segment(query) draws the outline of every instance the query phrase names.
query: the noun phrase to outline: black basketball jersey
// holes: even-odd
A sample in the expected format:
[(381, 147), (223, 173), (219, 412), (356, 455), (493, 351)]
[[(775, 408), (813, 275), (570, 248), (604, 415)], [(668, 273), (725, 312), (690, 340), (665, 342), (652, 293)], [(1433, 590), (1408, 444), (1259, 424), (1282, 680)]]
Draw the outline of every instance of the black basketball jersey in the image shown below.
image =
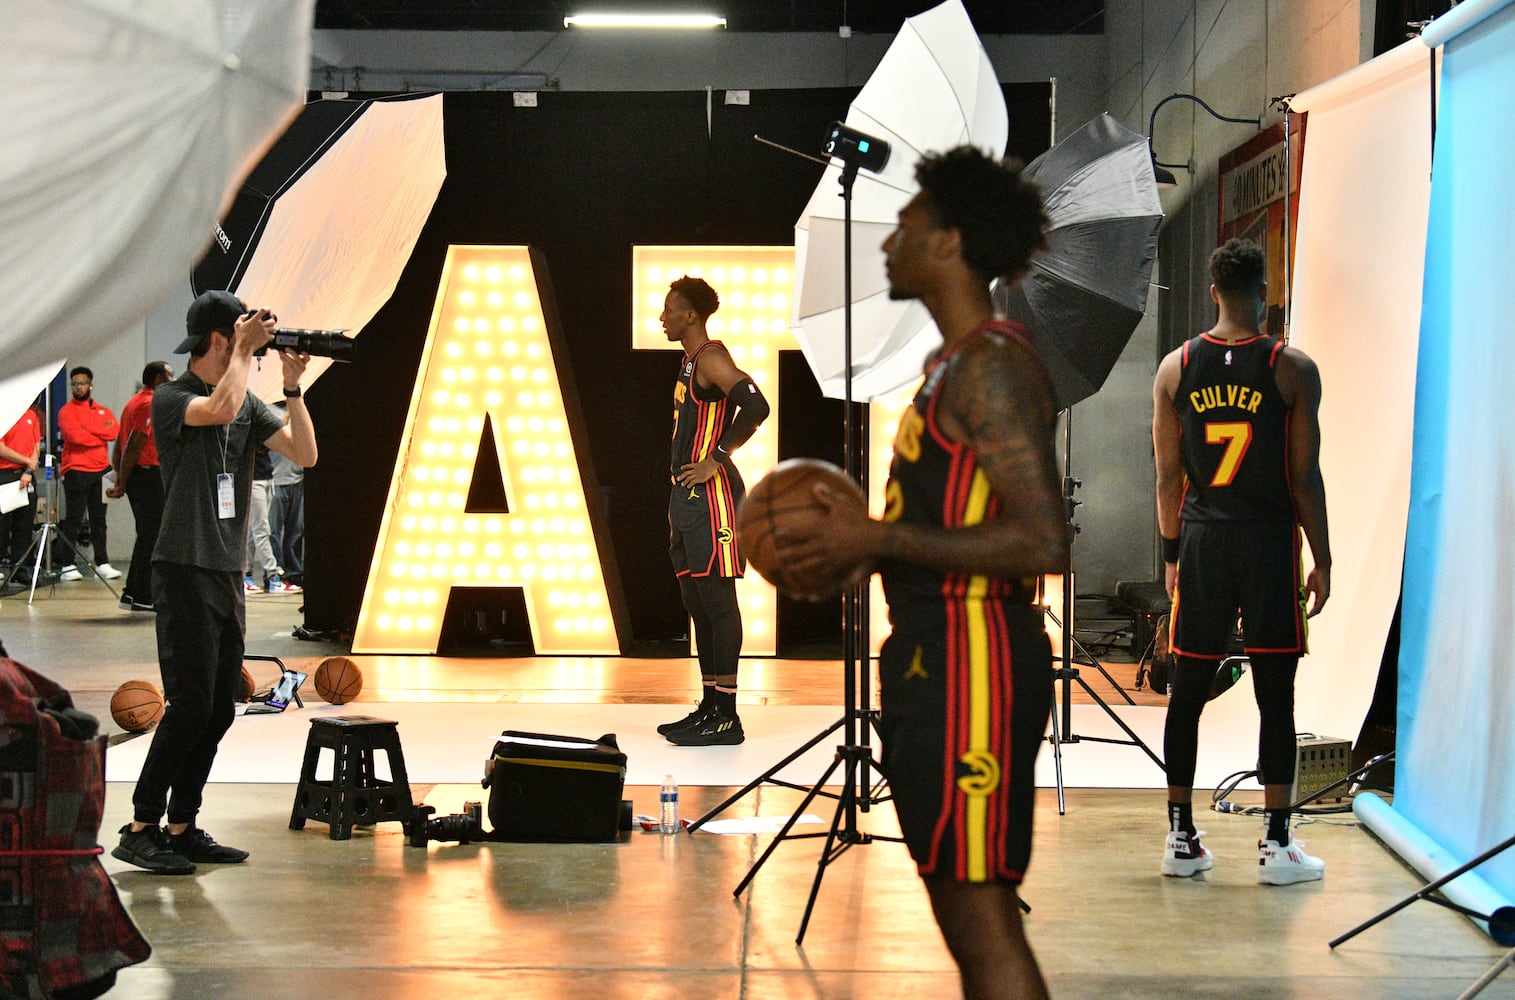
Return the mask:
[(713, 345), (720, 345), (720, 341), (707, 341), (690, 356), (686, 356), (674, 390), (674, 421), (672, 437), (671, 475), (677, 477), (683, 466), (707, 459), (730, 425), (733, 411), (727, 397), (715, 387), (704, 391), (714, 394), (709, 398), (702, 398), (695, 372), (699, 355)]
[[(1028, 332), (1008, 320), (991, 321), (937, 358), (927, 370), (922, 385), (902, 417), (895, 441), (886, 496), (884, 520), (951, 528), (979, 524), (999, 517), (1002, 509), (971, 446), (948, 439), (937, 424), (935, 408), (940, 392), (965, 344), (979, 336), (1010, 338), (1032, 347)], [(960, 572), (943, 572), (916, 563), (888, 561), (881, 566), (881, 577), (892, 616), (903, 603), (923, 600), (940, 604), (943, 598), (1026, 598), (1034, 589), (1034, 581), (1014, 581)]]
[(1174, 401), (1181, 428), (1181, 446), (1187, 480), (1182, 511), (1185, 522), (1293, 522), (1296, 516), (1289, 488), (1288, 463), (1288, 409), (1276, 385), (1275, 364), (1284, 344), (1279, 340), (1263, 334), (1232, 344), (1203, 333), (1187, 342), (1182, 349), (1182, 366)]

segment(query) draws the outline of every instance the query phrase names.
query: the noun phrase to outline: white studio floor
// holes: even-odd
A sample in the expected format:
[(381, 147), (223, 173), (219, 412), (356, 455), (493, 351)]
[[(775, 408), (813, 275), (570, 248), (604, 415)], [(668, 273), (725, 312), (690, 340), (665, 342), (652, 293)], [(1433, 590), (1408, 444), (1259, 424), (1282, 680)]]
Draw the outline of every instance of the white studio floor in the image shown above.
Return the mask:
[[(673, 774), (681, 785), (739, 786), (764, 773), (842, 717), (842, 708), (810, 705), (742, 706), (741, 714), (747, 738), (742, 746), (701, 748), (674, 747), (655, 733), (655, 725), (682, 716), (688, 705), (359, 701), (340, 706), (327, 705), (310, 693), (303, 709), (292, 706), (281, 715), (240, 716), (222, 743), (210, 780), (231, 783), (289, 783), (298, 780), (310, 720), (322, 717), (360, 715), (397, 721), (409, 779), (417, 783), (453, 783), (477, 781), (497, 735), (504, 730), (593, 738), (612, 732), (628, 758), (627, 785), (657, 785), (665, 774)], [(1205, 714), (1198, 788), (1214, 787), (1233, 772), (1251, 770), (1256, 757), (1256, 715), (1247, 689), (1217, 699)], [(1164, 773), (1139, 747), (1083, 739), (1062, 744), (1064, 786), (1088, 788), (1162, 788)], [(817, 743), (778, 774), (786, 780), (808, 785), (819, 779), (844, 738), (840, 728)], [(107, 781), (135, 781), (150, 741), (143, 735), (112, 745), (107, 756)], [(1114, 709), (1156, 755), (1162, 756), (1163, 709), (1139, 706)], [(1072, 706), (1073, 735), (1122, 739), (1121, 731), (1097, 705)], [(1054, 753), (1048, 744), (1038, 757), (1037, 784), (1046, 788), (1056, 784)]]

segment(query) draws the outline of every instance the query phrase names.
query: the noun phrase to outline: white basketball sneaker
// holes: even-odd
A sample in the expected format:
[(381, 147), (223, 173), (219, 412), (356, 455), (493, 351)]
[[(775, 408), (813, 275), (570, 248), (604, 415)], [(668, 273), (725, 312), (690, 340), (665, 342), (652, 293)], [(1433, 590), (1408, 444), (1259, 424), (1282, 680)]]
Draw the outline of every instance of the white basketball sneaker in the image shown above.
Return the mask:
[(1325, 868), (1325, 862), (1306, 853), (1302, 842), (1295, 840), (1286, 845), (1280, 845), (1275, 841), (1263, 840), (1259, 842), (1258, 882), (1262, 884), (1275, 885), (1286, 885), (1322, 879)]
[(1214, 855), (1200, 842), (1205, 831), (1198, 831), (1192, 838), (1184, 832), (1170, 831), (1167, 836), (1164, 853), (1160, 871), (1162, 875), (1172, 877), (1189, 877), (1212, 868)]

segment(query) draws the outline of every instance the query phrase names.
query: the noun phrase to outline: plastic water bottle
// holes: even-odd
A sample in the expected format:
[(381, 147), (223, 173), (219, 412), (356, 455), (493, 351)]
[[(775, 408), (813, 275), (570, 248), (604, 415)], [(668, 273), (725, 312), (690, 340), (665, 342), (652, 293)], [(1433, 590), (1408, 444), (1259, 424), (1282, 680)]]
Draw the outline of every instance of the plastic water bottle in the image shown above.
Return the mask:
[(662, 833), (669, 834), (678, 833), (680, 825), (679, 804), (679, 795), (678, 786), (672, 775), (668, 774), (664, 777), (660, 790), (660, 829)]

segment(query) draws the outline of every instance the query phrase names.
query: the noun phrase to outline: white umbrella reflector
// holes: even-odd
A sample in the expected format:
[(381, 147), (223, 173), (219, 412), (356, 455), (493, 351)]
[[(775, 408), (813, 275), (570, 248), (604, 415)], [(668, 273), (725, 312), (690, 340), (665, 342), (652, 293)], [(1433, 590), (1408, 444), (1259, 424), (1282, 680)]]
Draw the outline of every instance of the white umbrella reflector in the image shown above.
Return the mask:
[[(881, 243), (896, 224), (898, 212), (915, 192), (914, 167), (922, 155), (970, 143), (997, 157), (1003, 154), (1008, 134), (1008, 115), (999, 81), (960, 1), (951, 0), (907, 20), (849, 110), (846, 125), (891, 144), (893, 152), (882, 174), (859, 173), (852, 203), (853, 396), (861, 401), (886, 393), (920, 375), (925, 357), (941, 339), (925, 310), (918, 303), (889, 301)], [(791, 324), (824, 395), (840, 399), (844, 391), (843, 201), (840, 195), (841, 167), (830, 165), (795, 226), (797, 291)]]
[(0, 376), (17, 372), (98, 346), (146, 314), (182, 279), (211, 238), (213, 223), (238, 183), (299, 108), (308, 82), (313, 0), (155, 0), (19, 0), (5, 5), (5, 28), (0, 34), (0, 88), (9, 98), (5, 141), (0, 146), (0, 297), (9, 312), (0, 329)]

